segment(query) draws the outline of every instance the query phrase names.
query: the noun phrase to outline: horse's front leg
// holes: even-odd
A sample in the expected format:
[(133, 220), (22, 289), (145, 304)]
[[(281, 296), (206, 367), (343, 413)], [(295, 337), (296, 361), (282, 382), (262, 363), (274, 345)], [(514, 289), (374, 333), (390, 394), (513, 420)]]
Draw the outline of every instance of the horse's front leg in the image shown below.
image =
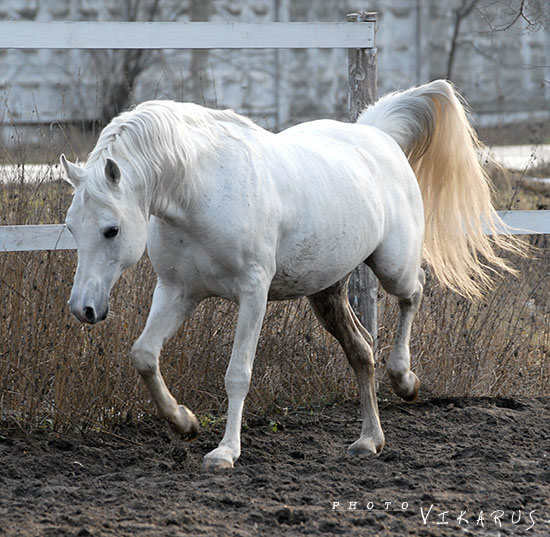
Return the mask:
[(239, 310), (235, 336), (232, 353), (225, 379), (225, 385), (228, 398), (228, 408), (226, 428), (224, 436), (218, 447), (206, 455), (204, 459), (204, 467), (208, 469), (219, 469), (232, 467), (240, 455), (241, 449), (240, 440), (241, 424), (244, 401), (249, 389), (255, 352), (267, 304), (267, 286), (260, 285), (257, 289), (248, 291), (239, 298)]
[(190, 438), (196, 436), (199, 428), (197, 420), (193, 413), (185, 406), (179, 405), (168, 389), (159, 369), (159, 357), (163, 343), (168, 338), (178, 329), (184, 319), (189, 316), (198, 303), (182, 295), (181, 288), (164, 284), (159, 280), (155, 290), (150, 312), (144, 330), (132, 347), (131, 354), (134, 365), (146, 384), (158, 409), (159, 413), (166, 419), (176, 432)]

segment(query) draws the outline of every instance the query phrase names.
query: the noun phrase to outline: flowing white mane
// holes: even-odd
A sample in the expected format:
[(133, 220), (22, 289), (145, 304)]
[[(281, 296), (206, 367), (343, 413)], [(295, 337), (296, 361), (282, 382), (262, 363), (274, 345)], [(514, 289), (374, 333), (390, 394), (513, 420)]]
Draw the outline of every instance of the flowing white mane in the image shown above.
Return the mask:
[(89, 155), (85, 167), (90, 172), (84, 188), (93, 198), (109, 206), (118, 206), (111, 190), (106, 185), (103, 172), (106, 159), (111, 158), (124, 167), (131, 169), (131, 174), (122, 177), (121, 186), (131, 200), (139, 191), (141, 204), (150, 204), (154, 191), (157, 195), (162, 189), (164, 197), (186, 204), (190, 202), (200, 177), (195, 173), (199, 160), (218, 148), (228, 137), (241, 139), (243, 130), (261, 130), (261, 128), (248, 119), (230, 110), (217, 111), (191, 103), (180, 103), (172, 101), (147, 101), (113, 119), (102, 131), (95, 147)]

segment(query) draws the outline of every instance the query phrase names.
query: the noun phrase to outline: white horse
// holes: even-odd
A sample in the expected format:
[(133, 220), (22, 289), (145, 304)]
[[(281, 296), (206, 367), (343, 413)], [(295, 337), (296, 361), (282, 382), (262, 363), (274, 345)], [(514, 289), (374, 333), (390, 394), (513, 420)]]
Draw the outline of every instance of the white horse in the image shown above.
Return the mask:
[(108, 317), (110, 291), (122, 272), (139, 261), (146, 247), (158, 279), (145, 329), (132, 347), (131, 355), (162, 416), (181, 434), (194, 437), (199, 427), (194, 414), (172, 397), (158, 369), (162, 345), (205, 297), (218, 296), (238, 302), (239, 310), (233, 348), (225, 379), (228, 401), (227, 428), (219, 446), (205, 456), (205, 467), (231, 468), (241, 453), (240, 434), (243, 405), (250, 383), (254, 356), (267, 301), (307, 296), (320, 322), (340, 342), (359, 382), (362, 422), (360, 438), (349, 447), (350, 454), (379, 453), (385, 443), (377, 408), (371, 335), (360, 324), (349, 305), (346, 288), (349, 274), (363, 261), (371, 267), (386, 290), (399, 298), (400, 313), (396, 338), (386, 366), (396, 394), (409, 401), (416, 397), (420, 381), (410, 370), (409, 341), (413, 317), (420, 303), (424, 281), (422, 254), (440, 282), (468, 297), (477, 297), (490, 281), (485, 265), (511, 270), (494, 252), (494, 245), (513, 248), (506, 238), (487, 239), (481, 225), (497, 226), (498, 218), (492, 207), (487, 179), (477, 159), (478, 142), (452, 85), (442, 80), (386, 96), (365, 110), (355, 125), (329, 120), (306, 122), (274, 135), (231, 111), (216, 111), (193, 104), (158, 101), (146, 102), (118, 116), (103, 131), (83, 168), (60, 158), (69, 181), (76, 188), (66, 221), (78, 249), (78, 265), (69, 303), (71, 312), (82, 322), (94, 324)]

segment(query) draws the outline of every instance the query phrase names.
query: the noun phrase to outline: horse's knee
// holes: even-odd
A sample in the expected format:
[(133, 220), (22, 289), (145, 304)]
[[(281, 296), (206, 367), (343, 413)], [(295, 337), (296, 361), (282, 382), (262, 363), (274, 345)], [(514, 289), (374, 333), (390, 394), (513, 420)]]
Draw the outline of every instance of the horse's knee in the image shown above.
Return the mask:
[(138, 341), (133, 346), (130, 353), (133, 364), (136, 369), (141, 376), (150, 376), (154, 374), (158, 367), (158, 353), (156, 353)]
[(229, 397), (234, 396), (238, 396), (245, 397), (248, 392), (250, 386), (252, 373), (251, 369), (247, 368), (242, 369), (234, 367), (229, 367), (226, 373), (225, 380), (225, 385), (226, 391)]

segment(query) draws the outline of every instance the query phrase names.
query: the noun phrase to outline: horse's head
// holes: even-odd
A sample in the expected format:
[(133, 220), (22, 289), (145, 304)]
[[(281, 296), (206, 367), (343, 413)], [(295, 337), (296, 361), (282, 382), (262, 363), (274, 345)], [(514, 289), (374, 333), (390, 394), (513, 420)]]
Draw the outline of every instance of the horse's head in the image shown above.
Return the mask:
[(124, 270), (138, 262), (145, 250), (147, 231), (147, 217), (133, 196), (123, 176), (124, 172), (112, 159), (106, 159), (103, 164), (98, 162), (93, 166), (83, 168), (71, 163), (62, 154), (61, 161), (68, 180), (75, 188), (74, 196), (66, 217), (66, 224), (74, 239), (78, 254), (78, 264), (69, 304), (71, 312), (82, 322), (94, 324), (105, 319), (109, 311), (109, 296), (112, 288)]

